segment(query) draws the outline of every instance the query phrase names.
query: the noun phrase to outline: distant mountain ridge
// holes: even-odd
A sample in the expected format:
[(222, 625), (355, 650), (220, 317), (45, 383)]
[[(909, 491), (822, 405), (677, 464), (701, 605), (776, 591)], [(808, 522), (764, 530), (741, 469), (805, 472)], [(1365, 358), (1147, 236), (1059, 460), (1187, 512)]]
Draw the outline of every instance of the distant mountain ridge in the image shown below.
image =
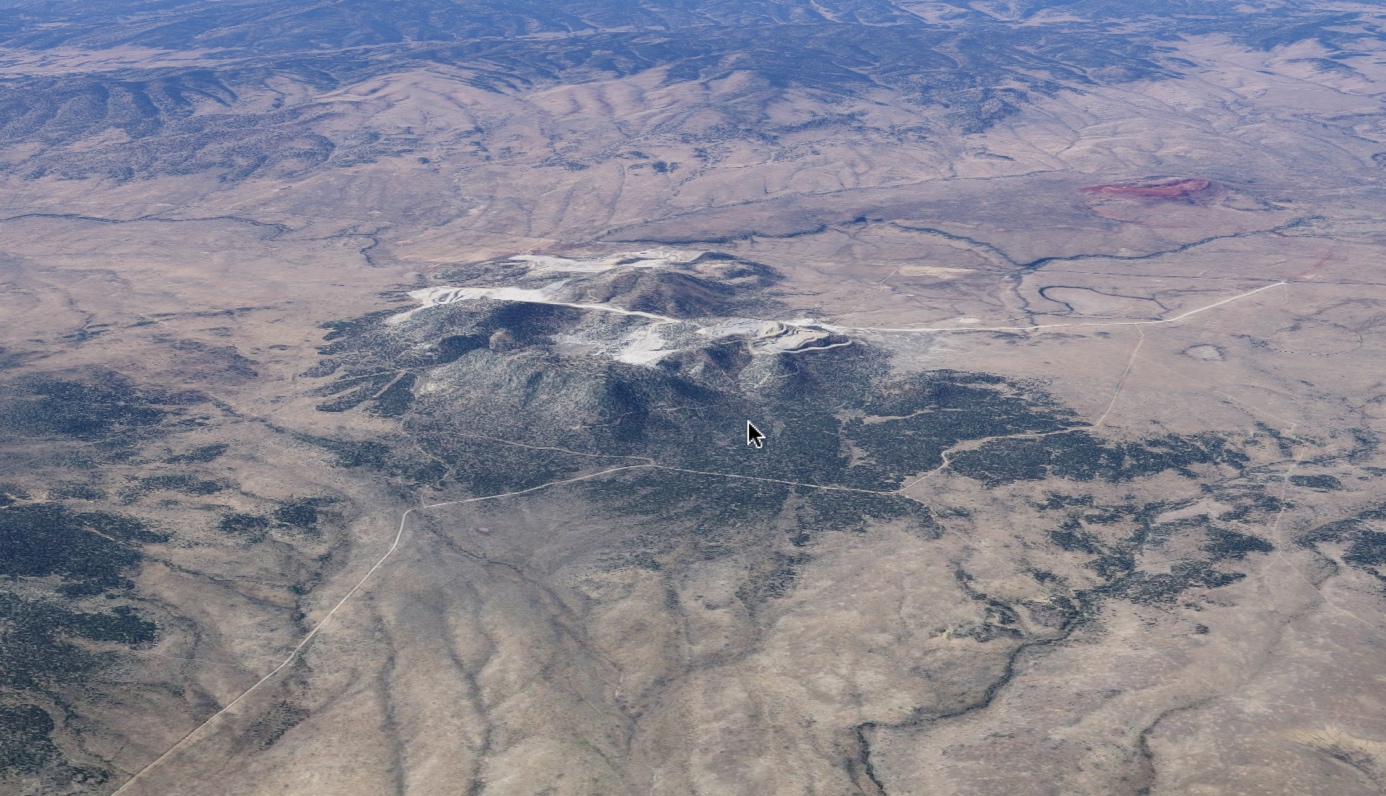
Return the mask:
[[(918, 4), (871, 0), (839, 0), (811, 4), (782, 0), (720, 0), (698, 4), (681, 0), (561, 0), (557, 2), (508, 2), (504, 0), (423, 0), (386, 4), (360, 0), (312, 6), (291, 0), (222, 2), (148, 2), (116, 0), (102, 3), (56, 2), (9, 2), (0, 25), (0, 41), (9, 46), (40, 49), (58, 46), (104, 47), (128, 45), (166, 49), (231, 49), (240, 54), (366, 46), (398, 43), (455, 42), (493, 38), (540, 37), (608, 31), (672, 31), (705, 26), (735, 27), (788, 24), (934, 27), (914, 11)], [(955, 8), (955, 22), (1026, 22), (1041, 16), (1073, 16), (1092, 21), (1158, 19), (1177, 31), (1198, 28), (1236, 30), (1224, 18), (1269, 15), (1283, 21), (1317, 17), (1312, 4), (1240, 3), (1223, 0), (1098, 1), (971, 3), (955, 0), (932, 5)], [(1337, 16), (1356, 17), (1335, 9)]]
[[(257, 175), (291, 178), (328, 165), (348, 165), (416, 152), (418, 138), (365, 131), (354, 136), (324, 130), (335, 110), (322, 95), (381, 76), (443, 66), (460, 84), (502, 95), (656, 73), (665, 85), (700, 85), (745, 74), (762, 86), (751, 108), (788, 92), (807, 92), (825, 107), (810, 120), (778, 127), (759, 117), (719, 127), (715, 137), (747, 138), (800, 132), (815, 124), (847, 130), (864, 123), (851, 113), (834, 115), (833, 105), (847, 99), (940, 109), (958, 132), (979, 133), (1040, 97), (1102, 84), (1169, 77), (1177, 72), (1162, 43), (1181, 36), (1223, 32), (1259, 48), (1316, 38), (1328, 48), (1346, 46), (1354, 29), (1373, 30), (1370, 16), (1308, 5), (1254, 7), (1229, 2), (933, 4), (931, 14), (914, 13), (915, 5), (877, 0), (842, 0), (808, 5), (780, 0), (705, 3), (568, 0), (556, 3), (422, 0), (387, 5), (357, 0), (322, 6), (287, 0), (264, 2), (8, 3), (0, 7), (0, 44), (21, 59), (134, 47), (198, 57), (191, 65), (87, 64), (27, 71), (20, 65), (0, 80), (0, 147), (25, 146), (2, 168), (25, 178), (136, 180), (157, 176), (208, 173), (233, 182)], [(55, 150), (86, 141), (80, 159)], [(569, 168), (584, 164), (559, 158)]]

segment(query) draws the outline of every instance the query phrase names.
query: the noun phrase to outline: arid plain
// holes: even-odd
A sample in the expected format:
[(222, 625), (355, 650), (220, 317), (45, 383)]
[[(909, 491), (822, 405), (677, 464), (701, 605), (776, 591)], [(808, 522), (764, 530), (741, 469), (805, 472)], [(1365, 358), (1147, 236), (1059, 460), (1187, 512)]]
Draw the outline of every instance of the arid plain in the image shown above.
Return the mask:
[[(401, 43), (390, 67), (332, 86), (274, 73), (187, 114), (241, 114), (264, 121), (218, 143), (231, 173), (169, 130), (141, 138), (116, 125), (60, 141), (55, 123), (5, 139), (0, 249), (1, 525), (32, 537), (40, 520), (99, 541), (94, 554), (5, 574), (4, 791), (24, 793), (224, 794), (1370, 794), (1386, 788), (1384, 621), (1386, 356), (1381, 170), (1386, 158), (1386, 62), (1369, 5), (1333, 4), (1339, 45), (1313, 36), (1261, 47), (1215, 31), (1160, 41), (1155, 75), (1083, 67), (979, 123), (959, 121), (960, 103), (912, 102), (886, 81), (843, 92), (770, 79), (728, 55), (692, 79), (672, 66), (502, 81), (482, 62), (430, 60)], [(83, 41), (0, 51), (3, 74), (78, 82), (137, 69), (213, 70), (262, 56)], [(953, 5), (895, 4), (891, 11), (946, 30), (973, 24)], [(1026, 17), (978, 3), (995, 25), (1062, 26), (1083, 10)], [(743, 445), (747, 419), (767, 432), (764, 451)], [(334, 146), (320, 163), (307, 154), (319, 139)]]

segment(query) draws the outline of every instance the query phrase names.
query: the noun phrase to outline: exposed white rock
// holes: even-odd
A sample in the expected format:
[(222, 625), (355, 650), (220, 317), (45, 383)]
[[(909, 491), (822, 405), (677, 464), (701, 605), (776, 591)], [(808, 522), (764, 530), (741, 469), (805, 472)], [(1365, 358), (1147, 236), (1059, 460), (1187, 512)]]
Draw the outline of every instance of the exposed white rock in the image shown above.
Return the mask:
[[(564, 335), (555, 342), (569, 352), (598, 353), (629, 364), (651, 365), (687, 347), (688, 337), (695, 334), (710, 339), (746, 338), (752, 354), (801, 353), (849, 345), (851, 341), (829, 342), (835, 331), (808, 319), (774, 321), (746, 318), (712, 318), (693, 321), (628, 309), (605, 303), (580, 303), (561, 301), (559, 297), (572, 280), (562, 279), (539, 288), (499, 287), (431, 287), (413, 291), (408, 294), (420, 303), (418, 307), (391, 317), (388, 323), (401, 323), (415, 313), (428, 308), (467, 301), (488, 300), (548, 304), (647, 319), (653, 323), (641, 324), (615, 336), (602, 339), (600, 335)], [(611, 262), (610, 267), (630, 267), (625, 255), (589, 261), (575, 261), (526, 255), (515, 258), (531, 262), (542, 260), (561, 260), (565, 263), (589, 264)], [(692, 258), (686, 253), (674, 252), (682, 257)], [(591, 271), (604, 270), (592, 265)]]
[(545, 255), (518, 255), (508, 259), (512, 262), (525, 262), (536, 270), (590, 273), (599, 273), (619, 267), (640, 268), (655, 268), (691, 262), (701, 256), (704, 252), (667, 249), (653, 249), (642, 251), (616, 254), (590, 259), (575, 259)]

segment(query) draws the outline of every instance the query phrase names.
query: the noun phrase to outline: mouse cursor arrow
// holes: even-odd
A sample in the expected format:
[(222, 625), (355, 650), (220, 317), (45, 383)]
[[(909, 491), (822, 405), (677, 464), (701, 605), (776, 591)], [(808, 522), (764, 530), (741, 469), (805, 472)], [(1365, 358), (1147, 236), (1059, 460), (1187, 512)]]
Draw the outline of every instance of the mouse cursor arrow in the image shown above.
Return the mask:
[(764, 445), (765, 435), (748, 420), (746, 424), (746, 444), (760, 450)]

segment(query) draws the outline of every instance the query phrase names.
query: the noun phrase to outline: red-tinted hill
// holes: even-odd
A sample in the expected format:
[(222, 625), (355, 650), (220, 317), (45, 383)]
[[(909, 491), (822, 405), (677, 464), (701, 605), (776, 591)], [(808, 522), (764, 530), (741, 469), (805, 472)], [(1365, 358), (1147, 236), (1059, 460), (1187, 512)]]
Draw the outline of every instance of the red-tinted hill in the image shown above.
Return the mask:
[(1109, 184), (1085, 187), (1080, 190), (1086, 193), (1093, 193), (1110, 196), (1156, 199), (1184, 199), (1210, 188), (1210, 181), (1200, 178), (1186, 178), (1143, 183)]

